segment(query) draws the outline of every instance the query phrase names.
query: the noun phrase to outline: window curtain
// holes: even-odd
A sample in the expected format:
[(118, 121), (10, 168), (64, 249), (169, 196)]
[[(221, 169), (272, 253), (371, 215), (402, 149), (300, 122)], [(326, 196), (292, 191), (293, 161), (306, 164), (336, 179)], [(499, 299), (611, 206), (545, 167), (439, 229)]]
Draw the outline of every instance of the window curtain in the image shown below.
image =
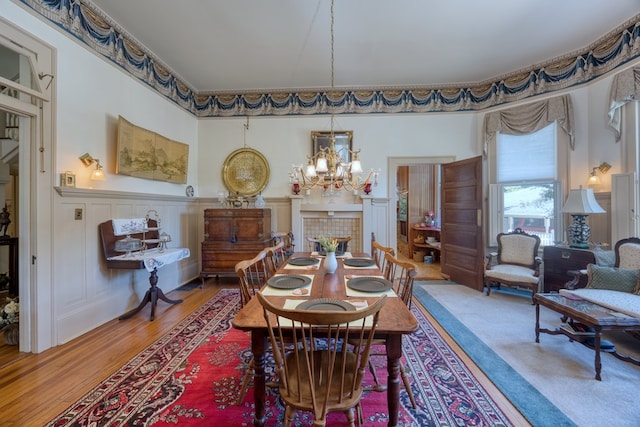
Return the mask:
[(488, 148), (491, 141), (495, 141), (496, 133), (499, 132), (514, 135), (520, 135), (532, 133), (554, 122), (569, 136), (569, 143), (572, 150), (575, 146), (573, 131), (573, 109), (570, 95), (565, 95), (550, 99), (486, 114), (484, 120), (484, 154), (488, 154)]
[(637, 100), (640, 100), (640, 68), (631, 68), (616, 75), (613, 80), (610, 93), (609, 121), (608, 125), (614, 129), (616, 143), (621, 139), (621, 108), (629, 102)]

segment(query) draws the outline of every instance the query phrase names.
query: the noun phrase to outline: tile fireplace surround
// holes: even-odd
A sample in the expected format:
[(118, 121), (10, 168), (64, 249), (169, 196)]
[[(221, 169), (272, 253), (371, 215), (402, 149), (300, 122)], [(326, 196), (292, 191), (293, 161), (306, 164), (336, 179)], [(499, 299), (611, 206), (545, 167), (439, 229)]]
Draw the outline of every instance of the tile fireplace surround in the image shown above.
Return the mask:
[(306, 241), (306, 237), (316, 237), (320, 235), (329, 235), (337, 237), (351, 236), (352, 240), (349, 244), (349, 250), (355, 252), (370, 251), (369, 243), (372, 230), (372, 196), (353, 196), (353, 203), (343, 200), (338, 200), (330, 202), (318, 203), (312, 200), (306, 200), (305, 196), (299, 195), (291, 195), (291, 214), (292, 230), (297, 241), (301, 242), (300, 248), (295, 248), (300, 251), (306, 251), (310, 249)]

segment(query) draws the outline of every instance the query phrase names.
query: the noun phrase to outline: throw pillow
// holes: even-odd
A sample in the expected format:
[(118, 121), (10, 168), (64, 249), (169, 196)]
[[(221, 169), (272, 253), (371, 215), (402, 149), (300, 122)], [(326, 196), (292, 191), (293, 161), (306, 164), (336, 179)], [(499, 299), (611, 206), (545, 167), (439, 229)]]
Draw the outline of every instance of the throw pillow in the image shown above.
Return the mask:
[(617, 291), (633, 293), (635, 291), (638, 284), (639, 270), (628, 270), (611, 267), (602, 267), (594, 264), (590, 264), (587, 266), (588, 274), (588, 281), (586, 288), (613, 290)]

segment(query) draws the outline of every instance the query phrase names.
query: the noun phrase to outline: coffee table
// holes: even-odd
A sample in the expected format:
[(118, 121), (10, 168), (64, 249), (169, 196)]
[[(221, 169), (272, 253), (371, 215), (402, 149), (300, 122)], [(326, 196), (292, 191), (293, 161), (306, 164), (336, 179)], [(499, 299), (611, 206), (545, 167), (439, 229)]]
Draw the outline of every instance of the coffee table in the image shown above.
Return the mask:
[[(533, 296), (536, 308), (536, 343), (540, 343), (539, 336), (540, 332), (552, 335), (567, 335), (571, 341), (577, 341), (595, 350), (595, 380), (601, 380), (601, 331), (618, 329), (627, 330), (640, 330), (640, 318), (632, 317), (569, 294), (547, 293), (540, 293)], [(540, 328), (539, 322), (541, 305), (546, 307), (562, 315), (563, 321), (569, 318), (594, 329), (593, 334), (585, 335), (572, 333), (562, 328), (554, 330)], [(618, 354), (614, 347), (612, 349), (605, 350), (621, 360), (640, 365), (640, 361), (629, 356)], [(593, 346), (588, 343), (593, 339)]]

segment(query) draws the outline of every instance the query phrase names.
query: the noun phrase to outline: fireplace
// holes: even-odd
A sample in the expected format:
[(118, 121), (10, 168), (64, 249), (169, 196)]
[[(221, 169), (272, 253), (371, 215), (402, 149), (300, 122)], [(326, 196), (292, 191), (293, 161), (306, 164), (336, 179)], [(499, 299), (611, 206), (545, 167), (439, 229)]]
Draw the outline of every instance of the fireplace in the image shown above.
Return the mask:
[(306, 240), (307, 237), (316, 237), (320, 235), (329, 235), (337, 237), (351, 236), (352, 240), (349, 244), (349, 251), (354, 252), (370, 252), (370, 238), (372, 230), (372, 221), (371, 196), (354, 196), (354, 203), (311, 203), (302, 195), (291, 196), (291, 210), (292, 230), (297, 241), (296, 250), (301, 251), (309, 251), (310, 247)]

